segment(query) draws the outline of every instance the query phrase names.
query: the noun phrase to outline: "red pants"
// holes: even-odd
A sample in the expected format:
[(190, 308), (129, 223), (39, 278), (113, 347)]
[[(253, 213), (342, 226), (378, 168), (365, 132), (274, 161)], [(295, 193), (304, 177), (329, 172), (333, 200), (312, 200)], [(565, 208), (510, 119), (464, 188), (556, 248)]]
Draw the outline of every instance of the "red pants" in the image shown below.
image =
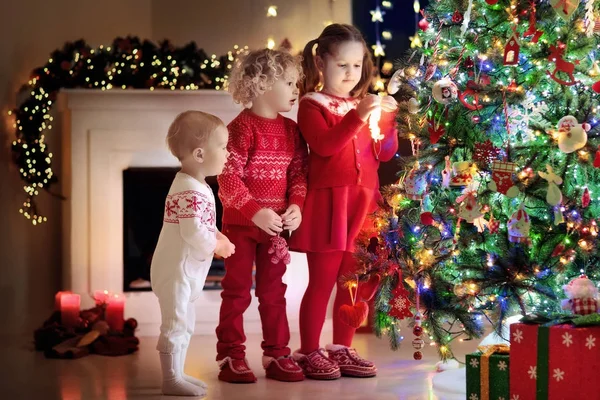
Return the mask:
[(270, 236), (257, 227), (253, 227), (230, 225), (223, 225), (223, 233), (236, 247), (233, 255), (225, 260), (226, 274), (222, 282), (223, 290), (221, 294), (222, 299), (219, 324), (216, 330), (218, 340), (217, 347), (217, 361), (228, 356), (235, 359), (243, 359), (245, 355), (245, 348), (244, 344), (246, 340), (243, 327), (243, 314), (251, 303), (252, 274), (254, 262), (256, 260), (256, 283), (255, 294), (259, 301), (259, 311), (261, 319), (263, 335), (262, 347), (264, 355), (276, 358), (291, 354), (288, 345), (290, 337), (289, 328), (286, 312), (286, 303), (285, 294), (287, 286), (281, 281), (287, 266), (282, 262), (274, 265), (271, 261), (271, 255), (267, 253), (271, 245)]
[(338, 283), (336, 298), (334, 303), (333, 320), (333, 344), (350, 346), (356, 330), (343, 323), (339, 317), (339, 308), (344, 304), (352, 304), (349, 290), (338, 282), (338, 278), (349, 273), (354, 273), (357, 268), (357, 264), (352, 253), (343, 251), (335, 251), (333, 252), (308, 252), (307, 257), (309, 273), (309, 283), (301, 304), (299, 317), (301, 342), (301, 352), (306, 355), (319, 348), (319, 340), (326, 315), (327, 307), (331, 293), (336, 282)]

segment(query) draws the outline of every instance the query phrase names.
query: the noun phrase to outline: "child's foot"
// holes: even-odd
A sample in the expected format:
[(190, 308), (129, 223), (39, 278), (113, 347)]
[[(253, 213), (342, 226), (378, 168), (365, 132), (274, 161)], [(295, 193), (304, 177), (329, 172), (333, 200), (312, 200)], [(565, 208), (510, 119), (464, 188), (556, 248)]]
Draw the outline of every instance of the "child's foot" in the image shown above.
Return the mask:
[(218, 376), (219, 380), (231, 383), (253, 383), (257, 381), (257, 379), (248, 365), (246, 359), (234, 359), (227, 357), (219, 361), (220, 372)]
[(206, 391), (204, 388), (197, 386), (183, 379), (181, 375), (179, 358), (181, 354), (177, 353), (170, 354), (166, 353), (160, 353), (160, 359), (163, 377), (162, 386), (162, 392), (164, 395), (187, 396), (206, 396)]
[(323, 349), (318, 349), (306, 355), (301, 353), (298, 351), (294, 352), (293, 357), (294, 359), (302, 369), (307, 378), (319, 380), (330, 380), (337, 379), (341, 377), (340, 369), (336, 362), (326, 356)]
[(302, 370), (292, 357), (288, 356), (284, 356), (277, 358), (263, 356), (263, 366), (266, 372), (266, 377), (272, 379), (285, 382), (295, 382), (304, 380), (304, 375)]
[(330, 358), (338, 364), (342, 375), (350, 377), (374, 377), (377, 373), (377, 368), (373, 363), (360, 357), (355, 349), (340, 345), (328, 345), (327, 350)]
[(207, 389), (207, 384), (201, 380), (192, 376), (186, 374), (182, 372), (182, 378), (186, 381), (200, 387), (204, 389)]

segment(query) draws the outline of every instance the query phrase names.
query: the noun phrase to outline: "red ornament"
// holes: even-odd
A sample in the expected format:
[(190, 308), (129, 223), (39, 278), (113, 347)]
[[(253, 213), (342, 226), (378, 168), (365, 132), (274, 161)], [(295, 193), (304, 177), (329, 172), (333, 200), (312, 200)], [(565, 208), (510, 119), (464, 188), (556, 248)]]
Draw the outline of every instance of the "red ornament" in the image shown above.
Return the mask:
[[(484, 107), (479, 104), (479, 90), (482, 88), (473, 81), (468, 81), (466, 89), (460, 93), (458, 97), (460, 102), (468, 109), (472, 111), (480, 110)], [(473, 101), (467, 101), (467, 96), (473, 96)]]
[(422, 212), (420, 216), (420, 220), (423, 225), (429, 226), (433, 225), (434, 220), (431, 212)]
[(593, 164), (595, 168), (600, 168), (600, 146), (599, 146), (597, 151), (595, 155), (595, 158)]
[(595, 82), (592, 86), (593, 91), (597, 93), (600, 93), (600, 81), (596, 81), (598, 82)]
[[(528, 30), (523, 33), (523, 37), (528, 37), (532, 36), (532, 43), (537, 43), (539, 39), (542, 35), (543, 31), (536, 29), (536, 12), (535, 3), (532, 2), (532, 7), (530, 11), (529, 21), (529, 25)], [(526, 10), (523, 11), (526, 13)]]
[(484, 142), (476, 143), (474, 146), (474, 151), (473, 160), (481, 164), (486, 165), (490, 164), (497, 159), (500, 153), (500, 149), (494, 146), (489, 139)]
[(445, 129), (443, 125), (441, 124), (436, 124), (434, 121), (433, 117), (426, 119), (429, 123), (428, 131), (430, 135), (430, 143), (435, 145), (444, 134), (445, 133)]
[(589, 205), (591, 201), (591, 198), (590, 193), (587, 187), (584, 190), (582, 197), (582, 206), (583, 208), (587, 208)]
[(488, 5), (495, 5), (498, 1), (499, 0), (485, 0)]
[(413, 315), (410, 310), (411, 303), (408, 297), (408, 292), (403, 286), (401, 280), (398, 287), (392, 292), (393, 296), (389, 303), (391, 307), (389, 315), (398, 319), (403, 319), (407, 317), (412, 317)]
[(488, 223), (488, 227), (490, 234), (494, 234), (498, 232), (500, 226), (500, 222), (498, 220), (494, 219), (493, 214), (492, 214)]
[(344, 304), (340, 307), (339, 312), (339, 316), (341, 321), (351, 327), (356, 329), (360, 327), (367, 317), (368, 316), (369, 308), (367, 303), (363, 301), (360, 301), (353, 305)]
[(560, 244), (556, 245), (551, 255), (551, 257), (556, 257), (562, 254), (565, 250), (565, 245), (561, 243), (558, 243)]
[(415, 353), (414, 351), (413, 358), (416, 360), (421, 360), (422, 358), (422, 353), (420, 351), (416, 351)]
[(415, 338), (412, 342), (413, 348), (414, 348), (418, 350), (422, 349), (424, 346), (424, 340), (420, 338)]
[(420, 336), (422, 334), (423, 330), (423, 328), (421, 326), (417, 325), (413, 327), (413, 334), (416, 336)]
[(418, 22), (418, 26), (422, 31), (426, 31), (428, 29), (429, 25), (428, 21), (424, 18)]
[(473, 123), (477, 124), (479, 123), (481, 119), (479, 115), (475, 115), (471, 117), (472, 121), (473, 121)]
[(457, 23), (459, 23), (463, 21), (463, 15), (457, 10), (454, 11), (452, 18), (452, 22)]
[[(555, 62), (556, 67), (552, 73), (548, 70), (546, 71), (549, 76), (555, 81), (560, 84), (567, 86), (571, 86), (578, 82), (575, 79), (573, 74), (576, 63), (577, 65), (581, 62), (577, 60), (573, 63), (566, 61), (563, 57), (566, 45), (558, 41), (559, 45), (558, 46), (550, 45), (550, 54), (547, 59), (548, 61)], [(559, 72), (562, 72), (568, 76), (570, 80), (566, 81), (559, 78), (555, 75)]]
[(469, 69), (474, 67), (474, 63), (471, 57), (469, 56), (468, 56), (465, 61), (465, 68)]
[(515, 29), (505, 46), (504, 53), (504, 65), (518, 65), (519, 61), (520, 44)]

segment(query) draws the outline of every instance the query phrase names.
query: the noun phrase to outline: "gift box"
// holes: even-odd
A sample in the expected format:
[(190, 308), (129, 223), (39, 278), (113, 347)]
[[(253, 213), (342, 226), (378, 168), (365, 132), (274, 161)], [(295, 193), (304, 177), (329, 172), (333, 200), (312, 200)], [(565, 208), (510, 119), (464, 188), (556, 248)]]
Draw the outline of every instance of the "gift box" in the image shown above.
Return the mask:
[(600, 326), (576, 326), (572, 324), (543, 324), (517, 323), (510, 326), (510, 341), (511, 345), (510, 362), (510, 399), (527, 400), (571, 400), (600, 399), (600, 380), (597, 376), (600, 363)]
[(472, 400), (486, 400), (509, 399), (509, 349), (508, 345), (498, 344), (500, 345), (481, 346), (477, 349), (481, 350), (475, 353), (467, 354), (466, 359), (466, 371), (467, 399)]

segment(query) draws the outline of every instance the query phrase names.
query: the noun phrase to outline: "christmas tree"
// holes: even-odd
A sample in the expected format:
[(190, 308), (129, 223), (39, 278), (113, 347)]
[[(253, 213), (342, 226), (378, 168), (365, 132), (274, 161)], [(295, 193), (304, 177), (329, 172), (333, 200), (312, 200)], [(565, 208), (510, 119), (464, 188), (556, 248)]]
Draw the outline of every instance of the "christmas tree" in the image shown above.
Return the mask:
[(381, 189), (385, 203), (374, 217), (374, 231), (362, 233), (357, 254), (361, 262), (358, 276), (347, 276), (348, 283), (380, 281), (374, 300), (374, 328), (378, 336), (387, 333), (395, 349), (400, 343), (399, 319), (413, 318), (414, 348), (420, 350), (427, 340), (437, 347), (441, 359), (453, 358), (452, 341), (481, 336), (486, 319), (499, 331), (510, 315), (559, 312), (563, 285), (582, 273), (598, 283), (598, 236), (600, 144), (597, 112), (600, 87), (600, 69), (594, 55), (599, 46), (600, 14), (594, 0), (501, 0), (433, 0), (424, 12), (410, 51), (387, 86), (401, 103), (398, 132), (412, 143), (413, 156), (399, 158), (399, 183)]

